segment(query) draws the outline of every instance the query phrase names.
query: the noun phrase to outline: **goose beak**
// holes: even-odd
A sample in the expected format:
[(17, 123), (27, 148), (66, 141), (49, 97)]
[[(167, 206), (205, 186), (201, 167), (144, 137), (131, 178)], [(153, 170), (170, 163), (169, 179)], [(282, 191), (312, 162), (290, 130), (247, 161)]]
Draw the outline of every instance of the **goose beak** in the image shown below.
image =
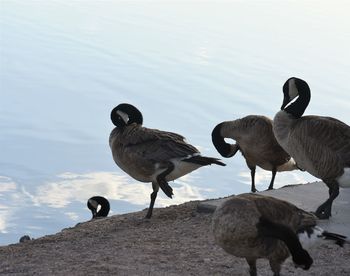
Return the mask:
[(92, 212), (93, 216), (92, 219), (93, 217), (93, 219), (97, 217), (97, 210), (93, 210)]

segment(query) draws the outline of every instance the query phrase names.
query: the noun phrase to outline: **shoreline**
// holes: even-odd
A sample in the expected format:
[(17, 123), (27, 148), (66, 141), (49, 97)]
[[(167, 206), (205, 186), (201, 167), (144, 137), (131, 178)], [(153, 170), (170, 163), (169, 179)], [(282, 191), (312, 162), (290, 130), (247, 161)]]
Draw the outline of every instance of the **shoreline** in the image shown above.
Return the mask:
[[(64, 229), (58, 233), (22, 243), (13, 244), (0, 247), (0, 275), (137, 275), (249, 275), (245, 260), (231, 256), (215, 245), (210, 231), (211, 213), (199, 211), (204, 204), (217, 204), (226, 198), (220, 199), (188, 202), (163, 208), (155, 208), (153, 216), (150, 220), (143, 220), (147, 210), (130, 213), (79, 223), (73, 227)], [(315, 262), (309, 271), (295, 269), (289, 257), (284, 264), (281, 273), (285, 275), (332, 275), (343, 276), (350, 274), (350, 247), (347, 243), (342, 249), (331, 243), (322, 244), (309, 251)], [(301, 185), (295, 185), (259, 193), (279, 197), (289, 197), (289, 201), (309, 211), (313, 211), (314, 205), (328, 196), (326, 185), (322, 183), (312, 183)], [(350, 199), (350, 194), (341, 192), (335, 201), (332, 219), (324, 222), (324, 228), (328, 230), (333, 227), (343, 226), (349, 229), (350, 220), (342, 214), (350, 207), (347, 200)], [(267, 260), (259, 259), (257, 264), (259, 273), (263, 275), (270, 275), (271, 273)], [(305, 193), (305, 189), (312, 191), (312, 201), (309, 194)]]

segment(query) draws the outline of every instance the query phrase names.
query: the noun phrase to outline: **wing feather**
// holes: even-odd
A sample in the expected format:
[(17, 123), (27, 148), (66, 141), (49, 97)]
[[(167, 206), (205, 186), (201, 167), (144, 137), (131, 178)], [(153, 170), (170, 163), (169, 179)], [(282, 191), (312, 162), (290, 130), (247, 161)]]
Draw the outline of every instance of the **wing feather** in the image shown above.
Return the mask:
[(292, 127), (289, 134), (288, 145), (292, 157), (295, 157), (297, 163), (303, 168), (321, 179), (326, 176), (334, 176), (335, 177), (341, 173), (344, 167), (350, 166), (350, 127), (344, 123), (336, 119), (330, 117), (310, 116), (305, 116), (296, 121), (296, 122)]
[(165, 162), (171, 159), (190, 156), (195, 154), (199, 154), (199, 151), (193, 146), (185, 142), (185, 138), (182, 136), (176, 133), (147, 128), (137, 125), (131, 125), (122, 132), (125, 139), (121, 139), (125, 141), (124, 148), (125, 153), (136, 154), (143, 158), (157, 162)]

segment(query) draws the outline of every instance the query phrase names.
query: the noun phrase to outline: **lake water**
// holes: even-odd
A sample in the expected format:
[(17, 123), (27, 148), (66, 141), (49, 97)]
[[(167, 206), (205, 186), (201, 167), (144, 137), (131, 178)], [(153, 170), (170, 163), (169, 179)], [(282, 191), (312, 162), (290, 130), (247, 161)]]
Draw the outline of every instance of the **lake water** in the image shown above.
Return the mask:
[[(113, 127), (109, 116), (112, 108), (122, 102), (132, 103), (143, 112), (145, 126), (176, 132), (186, 136), (188, 141), (199, 148), (205, 156), (219, 156), (211, 142), (211, 131), (217, 123), (253, 114), (263, 114), (273, 118), (282, 103), (282, 84), (291, 76), (301, 77), (309, 83), (312, 91), (312, 100), (305, 114), (322, 114), (338, 118), (349, 124), (350, 89), (349, 85), (350, 59), (350, 25), (348, 13), (350, 6), (347, 1), (214, 1), (210, 2), (188, 1), (27, 1), (1, 0), (0, 5), (0, 182), (0, 245), (15, 243), (24, 234), (37, 238), (90, 219), (91, 215), (86, 206), (87, 199), (94, 195), (102, 195), (110, 199), (112, 214), (116, 214), (141, 210), (148, 207), (151, 185), (133, 180), (114, 164), (108, 144), (109, 134)], [(202, 168), (172, 183), (175, 196), (172, 200), (160, 192), (155, 207), (181, 203), (190, 200), (220, 197), (250, 191), (250, 174), (241, 155), (237, 154), (234, 158), (226, 159), (227, 167), (214, 166)], [(275, 186), (313, 181), (314, 177), (302, 172), (285, 172), (277, 174)], [(257, 188), (261, 190), (268, 188), (271, 172), (258, 170), (256, 176)]]

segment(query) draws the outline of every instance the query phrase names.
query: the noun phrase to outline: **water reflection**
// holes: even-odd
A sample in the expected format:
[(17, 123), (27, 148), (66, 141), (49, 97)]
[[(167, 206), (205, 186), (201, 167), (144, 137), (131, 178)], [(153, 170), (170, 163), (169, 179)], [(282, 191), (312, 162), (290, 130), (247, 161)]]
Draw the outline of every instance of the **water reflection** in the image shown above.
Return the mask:
[[(52, 182), (42, 185), (37, 189), (35, 194), (30, 196), (36, 206), (44, 204), (54, 208), (64, 208), (74, 201), (78, 201), (85, 204), (88, 198), (94, 195), (101, 195), (105, 197), (109, 200), (121, 200), (135, 205), (146, 206), (149, 204), (149, 198), (152, 191), (151, 185), (147, 183), (143, 183), (133, 180), (126, 176), (121, 176), (114, 172), (93, 172), (84, 174), (68, 173), (59, 174), (57, 181)], [(155, 205), (161, 207), (171, 204), (177, 204), (192, 200), (202, 199), (201, 190), (206, 190), (194, 186), (190, 176), (186, 176), (172, 184), (174, 190), (174, 199), (169, 199), (160, 192)], [(111, 209), (113, 210), (113, 204)]]
[[(0, 193), (2, 200), (0, 207), (0, 233), (3, 234), (0, 238), (0, 244), (6, 242), (17, 242), (20, 236), (27, 233), (33, 237), (38, 237), (59, 231), (56, 225), (60, 224), (61, 228), (71, 226), (75, 223), (90, 219), (90, 214), (86, 206), (87, 199), (94, 195), (101, 195), (107, 197), (111, 204), (111, 214), (122, 213), (129, 211), (138, 211), (148, 206), (152, 189), (150, 183), (142, 183), (134, 180), (127, 176), (119, 174), (115, 172), (100, 172), (78, 173), (66, 172), (56, 176), (55, 180), (49, 181), (40, 185), (31, 193), (8, 177), (0, 176)], [(174, 204), (179, 204), (187, 201), (203, 199), (202, 192), (211, 190), (207, 188), (199, 188), (193, 183), (196, 178), (191, 176), (185, 176), (175, 182), (170, 183), (174, 190), (174, 195), (173, 199), (169, 199), (160, 191), (156, 202), (155, 207), (162, 207)]]
[[(336, 117), (348, 123), (350, 96), (347, 85), (350, 66), (347, 4), (341, 5), (326, 2), (284, 1), (170, 1), (137, 1), (88, 1), (83, 5), (78, 1), (29, 1), (13, 0), (1, 2), (0, 85), (1, 100), (0, 125), (0, 244), (14, 242), (25, 233), (36, 237), (56, 232), (77, 222), (90, 219), (90, 214), (86, 208), (86, 199), (95, 194), (109, 197), (114, 214), (136, 211), (148, 206), (152, 185), (135, 181), (116, 168), (108, 148), (108, 136), (112, 126), (109, 119), (109, 111), (120, 102), (132, 102), (144, 113), (145, 124), (149, 127), (177, 132), (187, 137), (190, 143), (202, 146), (203, 155), (218, 156), (211, 143), (210, 134), (214, 126), (221, 121), (235, 119), (251, 114), (264, 114), (272, 118), (280, 106), (282, 98), (281, 86), (288, 77), (295, 75), (307, 79), (314, 95), (306, 113)], [(194, 199), (219, 197), (250, 191), (250, 174), (243, 159), (240, 155), (224, 160), (228, 165), (224, 168), (211, 167), (201, 169), (172, 183), (175, 195), (172, 200), (160, 193), (156, 203), (158, 207)], [(310, 175), (300, 172), (283, 172), (276, 175), (276, 187), (293, 183), (304, 183), (313, 179)], [(266, 189), (270, 180), (271, 172), (258, 170), (256, 176), (258, 189)]]
[(0, 196), (1, 200), (0, 209), (0, 233), (4, 234), (8, 232), (8, 227), (13, 227), (13, 224), (11, 224), (11, 219), (13, 215), (14, 211), (14, 209), (13, 208), (17, 205), (13, 203), (20, 197), (15, 193), (13, 193), (17, 190), (17, 186), (16, 183), (12, 181), (12, 179), (8, 177), (0, 176)]

